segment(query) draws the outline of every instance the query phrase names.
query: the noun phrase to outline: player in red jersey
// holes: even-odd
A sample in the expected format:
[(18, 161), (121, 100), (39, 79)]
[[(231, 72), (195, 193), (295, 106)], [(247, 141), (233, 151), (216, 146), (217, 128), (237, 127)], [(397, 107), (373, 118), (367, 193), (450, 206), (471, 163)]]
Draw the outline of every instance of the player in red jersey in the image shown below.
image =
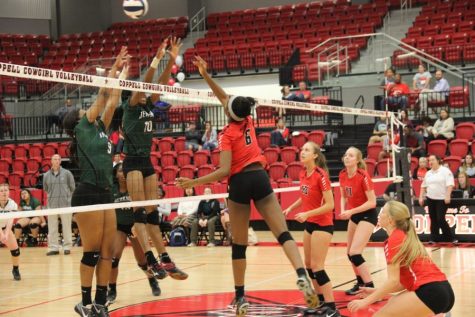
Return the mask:
[(337, 317), (340, 315), (336, 308), (332, 289), (332, 285), (328, 276), (324, 269), (324, 265), (334, 230), (333, 223), (333, 219), (334, 199), (328, 174), (325, 157), (321, 152), (320, 148), (315, 142), (308, 142), (304, 144), (300, 153), (300, 161), (303, 163), (304, 167), (300, 174), (300, 198), (287, 208), (283, 213), (286, 215), (296, 208), (301, 207), (301, 212), (295, 215), (295, 219), (301, 223), (305, 223), (304, 240), (303, 239), (304, 246), (305, 264), (309, 275), (312, 279), (314, 287), (317, 291), (320, 303), (319, 309), (306, 312), (309, 314), (326, 315)]
[(250, 214), (250, 203), (252, 199), (256, 207), (279, 242), (296, 271), (298, 276), (297, 285), (303, 291), (308, 307), (317, 307), (318, 299), (309, 281), (296, 243), (289, 232), (280, 206), (271, 186), (269, 178), (265, 170), (266, 161), (258, 145), (252, 118), (250, 114), (255, 102), (253, 98), (237, 96), (228, 96), (222, 88), (216, 84), (207, 72), (207, 64), (202, 58), (197, 56), (194, 63), (198, 68), (200, 73), (224, 107), (224, 111), (229, 121), (220, 134), (219, 138), (220, 160), (220, 168), (214, 172), (198, 179), (179, 178), (176, 183), (183, 188), (193, 187), (202, 184), (211, 183), (229, 177), (229, 193), (228, 206), (233, 238), (232, 251), (232, 262), (236, 296), (233, 302), (236, 308), (236, 316), (245, 316), (249, 305), (244, 296), (244, 286), (246, 263), (246, 251), (248, 239), (248, 230)]
[(455, 301), (454, 293), (444, 273), (433, 263), (417, 235), (408, 207), (400, 202), (396, 201), (388, 201), (379, 214), (379, 225), (387, 231), (389, 237), (385, 243), (385, 251), (388, 279), (380, 288), (362, 288), (360, 294), (363, 299), (351, 301), (348, 307), (351, 312), (364, 308), (391, 293), (407, 290), (392, 297), (384, 307), (373, 315), (374, 317), (393, 316), (417, 316), (424, 317), (449, 312)]
[(377, 223), (376, 200), (373, 183), (368, 173), (360, 150), (354, 147), (349, 147), (343, 158), (343, 162), (345, 167), (340, 173), (339, 177), (341, 197), (341, 217), (344, 219), (349, 219), (348, 225), (347, 246), (348, 257), (352, 265), (357, 278), (357, 282), (353, 288), (346, 291), (346, 294), (353, 295), (357, 293), (360, 286), (374, 287), (371, 276), (362, 256), (363, 251), (370, 238)]

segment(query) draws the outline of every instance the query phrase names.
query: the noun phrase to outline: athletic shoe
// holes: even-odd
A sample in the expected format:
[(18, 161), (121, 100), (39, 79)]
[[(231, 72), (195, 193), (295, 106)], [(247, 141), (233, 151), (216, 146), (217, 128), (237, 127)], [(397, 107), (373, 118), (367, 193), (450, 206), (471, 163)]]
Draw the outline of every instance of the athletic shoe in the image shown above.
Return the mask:
[(345, 291), (345, 294), (348, 295), (355, 295), (359, 292), (360, 288), (360, 286), (363, 286), (356, 283), (355, 283), (353, 287), (350, 289)]
[(217, 244), (211, 242), (207, 244), (207, 247), (215, 247), (216, 245)]
[(234, 298), (231, 304), (231, 307), (236, 310), (236, 316), (245, 316), (249, 307), (250, 304), (249, 303), (243, 295), (242, 297), (236, 298)]
[(117, 295), (117, 291), (116, 290), (108, 289), (107, 297), (107, 301), (110, 303), (114, 303), (116, 299)]
[(90, 309), (86, 306), (82, 305), (82, 302), (79, 303), (74, 306), (74, 311), (82, 317), (88, 317), (90, 313)]
[(308, 280), (307, 276), (300, 276), (297, 281), (297, 285), (300, 291), (302, 291), (304, 295), (305, 301), (308, 307), (310, 308), (314, 308), (318, 306), (319, 304), (319, 300), (314, 290), (313, 290), (311, 282)]
[(52, 251), (48, 251), (46, 254), (46, 256), (48, 256), (59, 255), (59, 251), (57, 250), (50, 250)]
[(89, 317), (110, 317), (108, 310), (108, 303), (105, 305), (98, 305), (100, 304), (93, 303), (91, 306)]
[(161, 294), (161, 289), (160, 289), (158, 281), (154, 278), (150, 278), (149, 280), (149, 284), (151, 288), (153, 296), (160, 296)]
[(176, 266), (173, 262), (165, 263), (162, 262), (161, 266), (165, 269), (169, 276), (170, 276), (175, 279), (180, 280), (184, 280), (188, 278), (188, 274), (184, 272), (178, 268)]
[(21, 280), (21, 276), (18, 268), (13, 268), (12, 271), (13, 277), (15, 281), (19, 281)]
[(186, 246), (191, 247), (195, 247), (198, 245), (196, 243), (192, 242)]
[(152, 275), (159, 279), (165, 279), (163, 278), (167, 277), (167, 272), (164, 267), (159, 263), (157, 262), (151, 265), (148, 266), (148, 272), (152, 273)]
[(308, 309), (304, 310), (303, 315), (303, 316), (326, 317), (341, 317), (340, 313), (337, 309), (335, 310), (327, 306), (319, 306), (318, 308), (312, 309)]

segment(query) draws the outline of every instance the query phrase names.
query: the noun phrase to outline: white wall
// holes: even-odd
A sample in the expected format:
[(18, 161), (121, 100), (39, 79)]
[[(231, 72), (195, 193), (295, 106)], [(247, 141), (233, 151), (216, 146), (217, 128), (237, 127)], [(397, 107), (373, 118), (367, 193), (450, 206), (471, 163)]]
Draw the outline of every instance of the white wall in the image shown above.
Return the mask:
[(50, 34), (51, 6), (52, 0), (0, 0), (0, 33), (23, 34)]

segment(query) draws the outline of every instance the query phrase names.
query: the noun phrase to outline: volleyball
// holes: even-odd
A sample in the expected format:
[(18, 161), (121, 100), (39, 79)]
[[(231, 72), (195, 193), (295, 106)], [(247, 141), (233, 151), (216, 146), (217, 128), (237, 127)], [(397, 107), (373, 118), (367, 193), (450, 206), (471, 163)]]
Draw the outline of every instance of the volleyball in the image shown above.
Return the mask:
[(148, 11), (148, 1), (146, 0), (126, 0), (124, 1), (123, 2), (123, 9), (125, 14), (129, 17), (133, 19), (138, 19), (146, 15)]

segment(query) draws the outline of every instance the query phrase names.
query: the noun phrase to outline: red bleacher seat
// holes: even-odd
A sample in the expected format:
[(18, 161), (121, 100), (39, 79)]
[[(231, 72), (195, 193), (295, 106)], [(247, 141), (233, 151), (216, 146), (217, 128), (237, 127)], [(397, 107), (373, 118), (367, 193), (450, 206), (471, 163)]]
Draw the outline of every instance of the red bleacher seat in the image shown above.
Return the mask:
[(309, 141), (312, 141), (319, 145), (321, 147), (323, 147), (324, 142), (325, 138), (325, 132), (322, 130), (316, 130), (310, 132), (307, 137)]
[(182, 167), (186, 165), (190, 165), (193, 157), (193, 152), (189, 150), (186, 150), (178, 152), (177, 159), (177, 165), (180, 167)]
[(69, 147), (70, 143), (68, 142), (63, 142), (58, 145), (58, 154), (63, 158), (65, 158), (69, 157)]
[(36, 187), (36, 186), (38, 183), (38, 173), (36, 172), (28, 172), (24, 174), (23, 179), (23, 185), (26, 187)]
[(176, 137), (174, 143), (174, 148), (177, 153), (181, 152), (182, 151), (186, 150), (185, 145), (186, 140), (185, 137)]
[(210, 155), (211, 164), (215, 166), (219, 166), (220, 156), (220, 150), (218, 149), (216, 149), (212, 151)]
[(280, 153), (280, 149), (277, 147), (269, 147), (265, 149), (263, 153), (266, 159), (268, 164), (271, 164), (278, 161), (279, 159)]
[(1, 160), (0, 158), (0, 174), (2, 174), (8, 176), (9, 172), (10, 174), (10, 169), (11, 163), (9, 161), (2, 158)]
[(379, 177), (388, 177), (388, 164), (389, 166), (389, 170), (392, 170), (392, 160), (390, 159), (385, 159), (378, 161), (376, 164), (376, 172)]
[(157, 151), (151, 151), (150, 155), (150, 159), (153, 167), (158, 166), (160, 165), (161, 153)]
[(288, 146), (281, 149), (281, 159), (284, 163), (288, 164), (296, 161), (298, 150), (296, 147), (292, 146)]
[(449, 95), (448, 102), (450, 108), (461, 108), (468, 107), (469, 105), (469, 98), (468, 87), (456, 86), (452, 87), (450, 87), (450, 91)]
[(275, 163), (269, 165), (269, 176), (272, 180), (276, 181), (283, 178), (285, 175), (287, 164), (283, 162), (273, 162)]
[(376, 161), (378, 160), (379, 153), (383, 150), (383, 144), (378, 142), (379, 143), (368, 144), (367, 149), (367, 158), (372, 159)]
[(212, 165), (207, 164), (205, 165), (199, 166), (197, 172), (197, 177), (202, 177), (207, 175), (211, 173), (215, 170), (215, 167)]
[[(259, 135), (258, 133), (257, 139), (259, 147), (263, 150), (271, 146), (271, 137), (270, 133), (260, 133)], [(262, 108), (264, 107), (259, 107), (255, 110)]]
[(300, 162), (290, 162), (292, 163), (288, 164), (286, 172), (287, 176), (294, 181), (298, 181), (299, 179), (300, 172), (302, 171), (303, 167), (302, 163)]
[(27, 158), (29, 145), (27, 144), (20, 144), (16, 146), (14, 150), (15, 156), (15, 158)]
[(292, 146), (293, 146), (299, 149), (307, 142), (307, 139), (308, 133), (304, 131), (299, 131), (299, 133), (297, 134), (293, 134), (291, 141)]
[(24, 158), (15, 158), (12, 163), (12, 168), (13, 172), (19, 172), (24, 173), (25, 171), (26, 159)]
[[(171, 165), (172, 166), (167, 166), (162, 169), (162, 182), (165, 184), (170, 183), (174, 183), (179, 171), (179, 169), (177, 166)], [(169, 197), (168, 194), (167, 197)]]
[(176, 161), (177, 155), (175, 151), (166, 151), (168, 152), (161, 153), (161, 160), (160, 158), (161, 166), (163, 167), (172, 166), (176, 164)]
[(209, 152), (208, 150), (199, 150), (201, 151), (196, 151), (194, 154), (194, 164), (196, 167), (200, 167), (208, 164)]
[(184, 165), (186, 166), (182, 166), (179, 171), (179, 177), (184, 177), (188, 178), (193, 179), (195, 175), (196, 167), (193, 165)]
[[(455, 135), (456, 139), (464, 139), (470, 141), (472, 140), (475, 133), (475, 126), (473, 123), (469, 122), (464, 122), (456, 125), (455, 130)], [(475, 153), (475, 152), (471, 152), (474, 153)]]
[(174, 139), (170, 137), (163, 137), (165, 138), (161, 138), (158, 142), (158, 147), (159, 151), (163, 153), (169, 151), (171, 151), (173, 147)]
[(48, 143), (43, 146), (43, 156), (44, 158), (48, 158), (50, 159), (53, 155), (57, 154), (58, 144), (56, 143)]
[(449, 152), (451, 156), (465, 157), (467, 155), (469, 148), (469, 141), (466, 139), (453, 139), (449, 144)]
[(366, 169), (369, 175), (372, 177), (374, 176), (376, 165), (376, 161), (373, 159), (367, 158), (366, 160), (365, 158)]
[(434, 140), (430, 142), (429, 143), (427, 147), (427, 151), (429, 155), (436, 155), (442, 158), (443, 157), (446, 155), (447, 147), (447, 140)]
[(456, 175), (459, 168), (461, 164), (461, 157), (457, 156), (448, 156), (444, 158), (443, 161), (449, 165), (449, 169), (451, 170), (454, 175)]

